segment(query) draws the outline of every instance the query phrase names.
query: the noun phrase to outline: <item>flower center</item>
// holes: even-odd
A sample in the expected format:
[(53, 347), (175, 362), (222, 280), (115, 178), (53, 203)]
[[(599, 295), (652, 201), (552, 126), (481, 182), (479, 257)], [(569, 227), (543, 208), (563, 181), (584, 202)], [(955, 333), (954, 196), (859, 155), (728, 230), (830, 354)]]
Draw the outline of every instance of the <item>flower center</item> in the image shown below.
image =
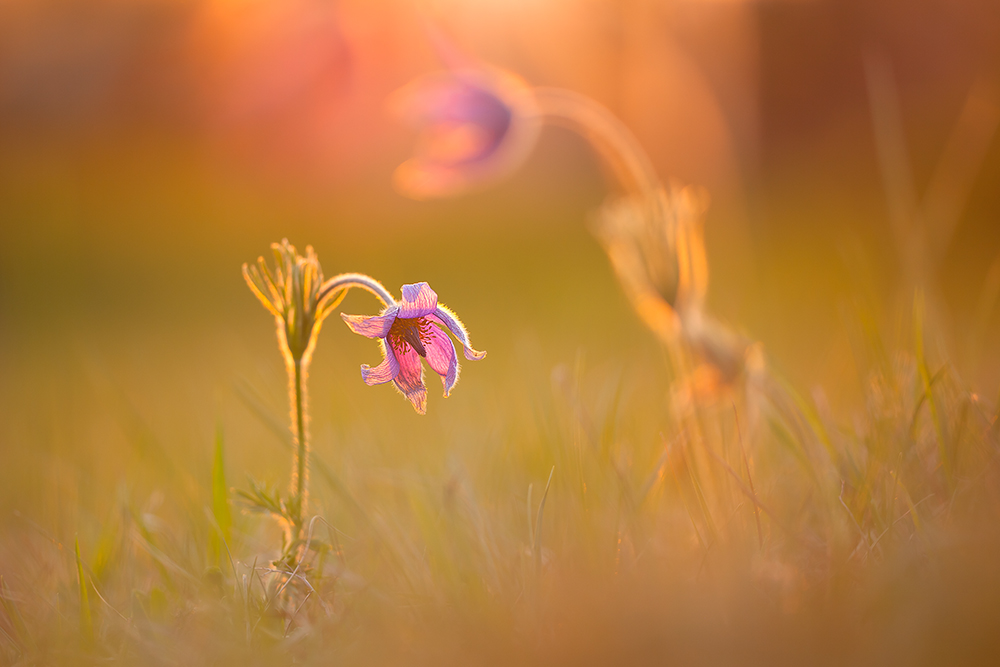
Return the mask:
[(420, 337), (420, 325), (423, 318), (396, 318), (393, 323), (389, 332), (389, 336), (394, 348), (399, 348), (403, 342), (409, 344), (421, 357), (426, 357), (426, 350)]

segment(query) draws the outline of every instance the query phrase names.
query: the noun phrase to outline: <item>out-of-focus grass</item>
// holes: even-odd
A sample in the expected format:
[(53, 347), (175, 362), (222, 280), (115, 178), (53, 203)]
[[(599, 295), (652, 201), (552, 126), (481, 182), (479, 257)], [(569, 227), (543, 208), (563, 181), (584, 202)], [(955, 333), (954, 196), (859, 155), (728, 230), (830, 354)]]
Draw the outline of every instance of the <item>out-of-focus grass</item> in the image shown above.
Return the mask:
[[(876, 280), (850, 282), (811, 260), (801, 244), (764, 244), (765, 286), (817, 279), (819, 294), (843, 293), (838, 333), (816, 334), (838, 319), (835, 304), (805, 322), (796, 316), (797, 287), (743, 304), (777, 372), (770, 381), (693, 406), (668, 372), (667, 358), (629, 310), (599, 249), (579, 222), (593, 202), (548, 185), (545, 199), (534, 190), (531, 172), (503, 190), (448, 204), (401, 205), (376, 188), (371, 201), (338, 193), (337, 205), (297, 206), (251, 193), (197, 197), (180, 169), (161, 168), (168, 183), (118, 210), (78, 196), (113, 198), (121, 185), (84, 170), (65, 182), (36, 182), (37, 189), (4, 192), (9, 212), (21, 222), (5, 234), (0, 506), (1, 656), (10, 663), (172, 663), (525, 664), (690, 663), (986, 663), (1000, 651), (992, 630), (999, 618), (995, 376), (975, 380), (990, 393), (976, 395), (930, 338), (921, 355), (916, 331), (934, 330), (907, 308), (893, 309)], [(365, 269), (391, 286), (426, 279), (463, 318), (488, 359), (464, 365), (461, 383), (447, 401), (433, 387), (423, 419), (388, 387), (365, 388), (357, 364), (378, 361), (377, 347), (331, 321), (323, 330), (312, 373), (314, 537), (332, 547), (285, 595), (271, 566), (280, 536), (272, 520), (242, 513), (229, 488), (247, 488), (246, 474), (284, 488), (288, 478), (285, 382), (269, 319), (242, 284), (238, 265), (266, 249), (277, 233), (315, 246), (327, 272)], [(723, 305), (753, 286), (715, 281), (712, 296)], [(349, 296), (344, 312), (372, 313), (377, 306), (363, 294)], [(143, 225), (144, 210), (153, 220), (177, 220), (176, 227)], [(52, 229), (76, 229), (64, 239)]]

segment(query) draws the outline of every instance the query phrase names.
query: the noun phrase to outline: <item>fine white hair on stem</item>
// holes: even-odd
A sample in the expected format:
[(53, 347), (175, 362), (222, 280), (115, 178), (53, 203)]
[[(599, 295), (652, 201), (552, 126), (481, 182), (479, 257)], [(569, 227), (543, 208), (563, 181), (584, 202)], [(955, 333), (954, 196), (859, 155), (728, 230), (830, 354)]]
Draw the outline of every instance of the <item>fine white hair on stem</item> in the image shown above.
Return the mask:
[(380, 282), (369, 276), (359, 273), (344, 273), (332, 277), (324, 282), (319, 291), (319, 299), (321, 300), (338, 289), (348, 289), (356, 287), (366, 290), (376, 296), (387, 307), (394, 305), (396, 301), (391, 294)]

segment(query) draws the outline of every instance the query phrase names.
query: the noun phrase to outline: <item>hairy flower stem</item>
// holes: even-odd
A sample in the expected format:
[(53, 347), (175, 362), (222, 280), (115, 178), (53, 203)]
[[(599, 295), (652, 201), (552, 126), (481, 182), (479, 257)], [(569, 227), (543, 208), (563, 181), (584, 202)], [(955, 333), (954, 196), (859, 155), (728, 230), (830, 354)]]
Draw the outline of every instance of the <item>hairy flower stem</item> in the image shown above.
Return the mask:
[[(308, 459), (309, 455), (308, 412), (308, 373), (315, 344), (315, 333), (319, 332), (316, 327), (313, 338), (300, 358), (295, 358), (285, 347), (286, 365), (289, 378), (289, 400), (291, 408), (291, 428), (294, 439), (294, 456), (291, 483), (290, 522), (288, 540), (289, 547), (302, 540), (308, 500)], [(340, 292), (334, 299), (336, 303), (340, 302), (351, 288), (357, 287), (373, 293), (386, 307), (396, 302), (383, 285), (369, 276), (358, 273), (345, 273), (330, 278), (321, 285), (316, 298), (317, 302), (322, 302), (327, 296)]]
[[(315, 344), (315, 335), (320, 330), (317, 325), (308, 345), (301, 356), (296, 358), (285, 345), (286, 366), (289, 379), (289, 400), (291, 408), (291, 428), (294, 439), (294, 456), (291, 481), (289, 511), (290, 526), (287, 542), (289, 548), (302, 540), (308, 501), (308, 459), (309, 455), (308, 412), (308, 373)], [(357, 287), (372, 293), (387, 307), (396, 301), (381, 283), (367, 275), (356, 273), (345, 273), (333, 277), (321, 284), (315, 299), (319, 303), (338, 292), (333, 301), (338, 304), (352, 287)]]
[(367, 275), (356, 273), (345, 273), (334, 276), (323, 283), (320, 289), (318, 298), (322, 300), (325, 296), (339, 289), (348, 290), (353, 287), (361, 288), (373, 294), (386, 306), (390, 306), (395, 303), (395, 299), (381, 283)]
[(277, 495), (256, 493), (250, 496), (256, 507), (277, 515), (285, 528), (284, 543), (285, 557), (289, 563), (299, 563), (304, 549), (303, 533), (308, 500), (309, 440), (308, 394), (307, 387), (309, 367), (323, 321), (337, 308), (351, 287), (359, 287), (372, 293), (388, 307), (396, 302), (379, 282), (368, 276), (356, 273), (341, 274), (325, 281), (318, 259), (312, 247), (307, 247), (303, 256), (284, 238), (281, 243), (272, 244), (275, 262), (272, 269), (261, 256), (255, 264), (243, 264), (243, 275), (252, 292), (275, 318), (279, 348), (285, 361), (288, 377), (291, 429), (294, 440), (291, 484), (287, 500), (283, 502)]
[(308, 360), (298, 360), (289, 360), (288, 366), (289, 380), (289, 395), (292, 412), (291, 416), (295, 450), (291, 484), (293, 505), (292, 516), (292, 540), (300, 539), (307, 506), (309, 437), (307, 429), (308, 425), (308, 401), (307, 392)]

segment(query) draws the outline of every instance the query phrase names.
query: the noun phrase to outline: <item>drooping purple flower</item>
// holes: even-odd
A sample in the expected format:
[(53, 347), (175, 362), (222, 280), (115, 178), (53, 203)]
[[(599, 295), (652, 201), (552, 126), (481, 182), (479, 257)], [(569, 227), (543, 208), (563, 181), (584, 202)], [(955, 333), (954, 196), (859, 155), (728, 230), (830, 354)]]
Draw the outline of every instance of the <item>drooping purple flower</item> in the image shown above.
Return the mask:
[(401, 193), (416, 199), (446, 197), (502, 177), (519, 165), (532, 150), (540, 129), (541, 119), (531, 87), (514, 74), (484, 65), (458, 64), (453, 56), (453, 65), (447, 70), (426, 75), (413, 81), (396, 93), (392, 105), (398, 115), (421, 129), (414, 157), (399, 166), (394, 175), (395, 185)]
[(457, 381), (460, 369), (454, 345), (446, 332), (450, 332), (463, 345), (465, 357), (470, 360), (480, 360), (487, 354), (471, 348), (468, 334), (458, 317), (449, 309), (438, 303), (437, 294), (424, 282), (402, 286), (402, 300), (389, 306), (379, 316), (341, 315), (352, 331), (369, 338), (379, 339), (384, 359), (376, 368), (365, 364), (361, 366), (362, 378), (369, 386), (392, 381), (411, 403), (420, 415), (426, 412), (426, 390), (420, 358), (424, 358), (432, 369), (441, 376), (446, 398)]

